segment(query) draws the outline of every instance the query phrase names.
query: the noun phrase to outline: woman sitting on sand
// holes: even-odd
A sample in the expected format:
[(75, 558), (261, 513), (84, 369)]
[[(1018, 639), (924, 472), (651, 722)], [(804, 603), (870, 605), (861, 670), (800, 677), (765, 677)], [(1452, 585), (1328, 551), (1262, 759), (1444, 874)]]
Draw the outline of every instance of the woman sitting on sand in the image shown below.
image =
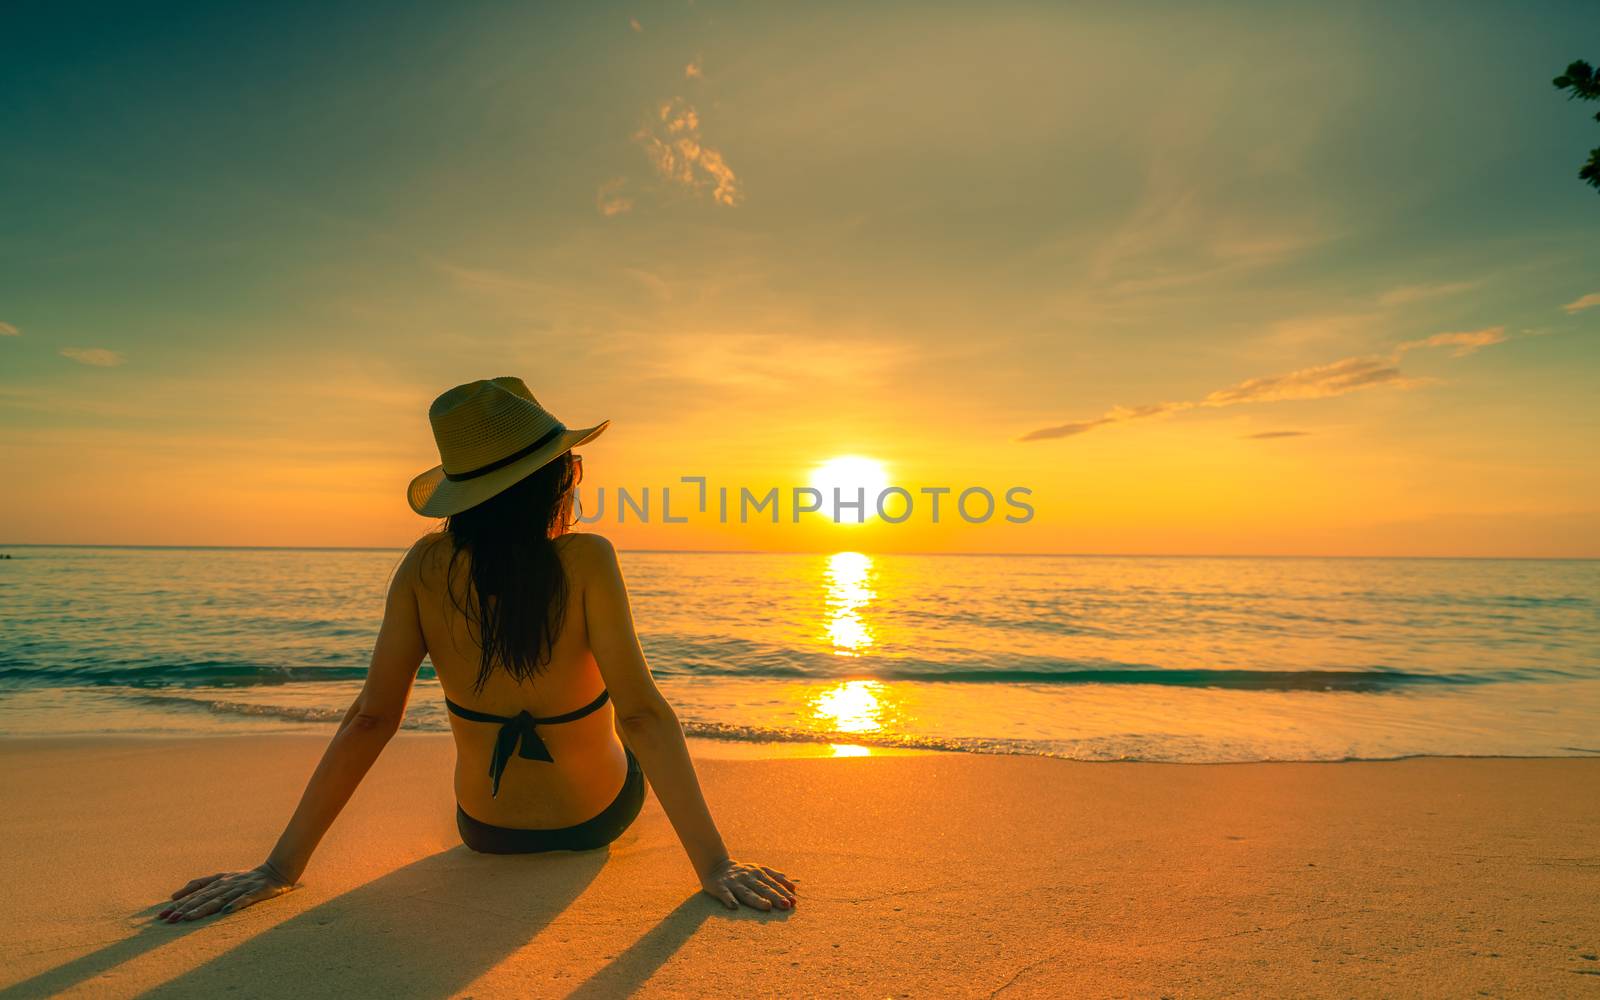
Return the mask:
[(781, 871), (731, 860), (701, 792), (678, 720), (652, 679), (635, 633), (624, 583), (612, 545), (596, 534), (568, 534), (582, 464), (570, 450), (598, 436), (608, 424), (571, 431), (540, 406), (520, 379), (503, 377), (459, 386), (439, 396), (428, 412), (443, 463), (412, 481), (407, 499), (419, 515), (448, 518), (443, 531), (427, 534), (410, 548), (393, 577), (367, 680), (324, 754), (284, 832), (266, 861), (254, 869), (195, 879), (180, 889), (160, 916), (172, 923), (235, 910), (292, 890), (321, 839), (400, 724), (423, 656), (430, 657), (445, 695), (457, 751), (457, 823), (464, 844), (483, 853), (523, 853), (604, 848), (639, 815), (648, 779), (707, 892), (731, 908), (786, 909), (795, 905), (794, 884)]

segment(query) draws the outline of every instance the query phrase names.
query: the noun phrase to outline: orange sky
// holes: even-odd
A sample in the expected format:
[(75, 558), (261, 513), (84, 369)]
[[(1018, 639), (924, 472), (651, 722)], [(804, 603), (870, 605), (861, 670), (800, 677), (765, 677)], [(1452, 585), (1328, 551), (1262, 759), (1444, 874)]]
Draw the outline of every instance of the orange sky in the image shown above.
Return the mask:
[(305, 27), (216, 9), (192, 32), (155, 24), (102, 40), (93, 60), (54, 44), (47, 24), (0, 80), (38, 96), (0, 121), (19, 153), (0, 166), (10, 236), (0, 246), (0, 460), (14, 473), (0, 500), (0, 542), (400, 546), (427, 527), (402, 500), (409, 477), (436, 461), (424, 414), (433, 396), (459, 381), (517, 373), (568, 423), (615, 422), (585, 453), (589, 486), (662, 489), (691, 474), (734, 488), (793, 488), (830, 456), (868, 455), (899, 485), (1032, 489), (1030, 523), (780, 524), (595, 525), (631, 548), (1600, 557), (1600, 429), (1593, 414), (1600, 280), (1593, 236), (1600, 202), (1574, 178), (1587, 119), (1548, 90), (1581, 27), (1576, 8), (1532, 15), (1487, 4), (1445, 38), (1422, 13), (1353, 9), (1296, 11), (998, 7), (933, 12), (840, 8), (828, 16), (703, 4), (665, 13), (613, 7), (422, 12), (375, 39), (354, 11)]

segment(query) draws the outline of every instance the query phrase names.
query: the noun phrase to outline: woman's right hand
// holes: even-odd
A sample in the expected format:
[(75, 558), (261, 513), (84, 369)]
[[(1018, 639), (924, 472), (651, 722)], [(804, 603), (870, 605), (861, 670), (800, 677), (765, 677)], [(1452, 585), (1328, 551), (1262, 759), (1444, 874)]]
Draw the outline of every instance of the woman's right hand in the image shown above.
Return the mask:
[(703, 891), (717, 899), (730, 909), (737, 909), (740, 903), (760, 910), (769, 911), (774, 908), (789, 910), (796, 904), (795, 883), (781, 872), (764, 866), (747, 864), (726, 858), (701, 877)]
[(231, 912), (290, 891), (295, 887), (293, 882), (284, 878), (268, 863), (247, 871), (223, 873), (192, 880), (171, 895), (174, 903), (157, 913), (158, 919), (171, 923), (198, 919), (219, 911)]

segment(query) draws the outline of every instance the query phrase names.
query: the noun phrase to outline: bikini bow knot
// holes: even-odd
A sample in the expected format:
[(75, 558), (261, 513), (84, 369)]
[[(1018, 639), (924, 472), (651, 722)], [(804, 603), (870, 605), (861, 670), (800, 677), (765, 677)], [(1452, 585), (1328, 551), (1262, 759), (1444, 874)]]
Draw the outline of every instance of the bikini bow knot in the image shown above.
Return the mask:
[(511, 717), (497, 716), (461, 706), (447, 696), (444, 700), (449, 712), (468, 721), (497, 724), (501, 727), (497, 734), (489, 770), (492, 781), (492, 797), (497, 796), (501, 778), (514, 752), (524, 759), (554, 763), (553, 759), (545, 743), (536, 731), (536, 726), (561, 724), (575, 721), (596, 711), (608, 701), (609, 693), (603, 689), (594, 700), (582, 708), (559, 715), (545, 718), (534, 717), (526, 709)]
[(513, 753), (527, 760), (554, 762), (547, 746), (536, 731), (536, 718), (525, 710), (505, 721), (497, 735), (489, 770), (492, 781), (492, 798), (497, 796), (502, 776)]

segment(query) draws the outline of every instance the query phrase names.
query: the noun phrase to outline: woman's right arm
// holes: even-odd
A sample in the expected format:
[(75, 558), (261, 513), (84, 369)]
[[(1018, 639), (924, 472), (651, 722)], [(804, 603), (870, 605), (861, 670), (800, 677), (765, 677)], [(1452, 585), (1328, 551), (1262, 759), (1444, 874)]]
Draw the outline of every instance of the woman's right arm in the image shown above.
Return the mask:
[(655, 685), (637, 638), (626, 589), (613, 546), (602, 535), (575, 535), (583, 564), (582, 599), (590, 646), (613, 703), (620, 729), (674, 828), (705, 891), (733, 909), (741, 903), (763, 910), (793, 907), (795, 900), (795, 885), (785, 874), (763, 866), (744, 864), (731, 860), (704, 798), (677, 717)]

